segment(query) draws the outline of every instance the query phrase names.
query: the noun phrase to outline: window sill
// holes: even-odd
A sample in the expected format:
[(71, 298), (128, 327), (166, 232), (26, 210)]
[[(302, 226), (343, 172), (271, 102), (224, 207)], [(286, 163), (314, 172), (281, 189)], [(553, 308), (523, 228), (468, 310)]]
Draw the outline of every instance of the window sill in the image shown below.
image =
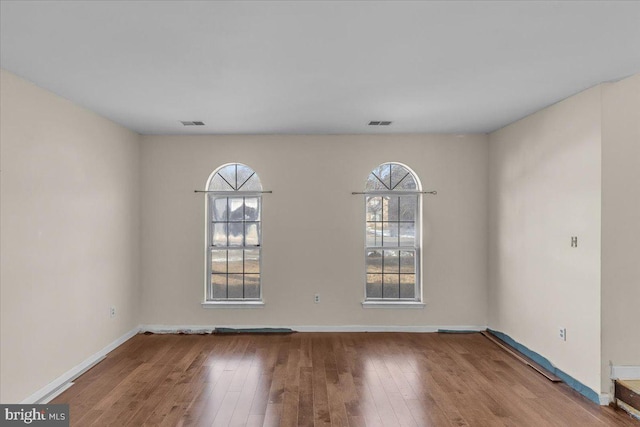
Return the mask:
[(221, 308), (239, 308), (243, 309), (260, 308), (264, 308), (265, 304), (263, 301), (205, 301), (201, 303), (202, 308), (210, 309)]
[(423, 309), (426, 305), (425, 303), (416, 301), (362, 301), (362, 307), (366, 309), (391, 308), (395, 308), (418, 309)]

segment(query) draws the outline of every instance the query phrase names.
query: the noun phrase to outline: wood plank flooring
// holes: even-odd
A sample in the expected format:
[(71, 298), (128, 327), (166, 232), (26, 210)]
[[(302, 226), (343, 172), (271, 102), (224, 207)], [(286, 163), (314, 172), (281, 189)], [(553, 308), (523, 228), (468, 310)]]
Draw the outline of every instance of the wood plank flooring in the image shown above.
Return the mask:
[(103, 361), (75, 381), (74, 385), (50, 403), (70, 403), (71, 426), (428, 426), (640, 426), (624, 412), (596, 405), (562, 383), (553, 383), (511, 356), (480, 334), (345, 333), (296, 333), (287, 335), (137, 335), (113, 352)]

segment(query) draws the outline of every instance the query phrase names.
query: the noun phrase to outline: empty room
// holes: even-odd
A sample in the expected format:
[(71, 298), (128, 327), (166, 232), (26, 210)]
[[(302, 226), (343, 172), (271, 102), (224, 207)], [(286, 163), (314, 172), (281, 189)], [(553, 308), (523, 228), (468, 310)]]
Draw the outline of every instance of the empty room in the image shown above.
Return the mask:
[(640, 426), (640, 1), (0, 1), (0, 426)]

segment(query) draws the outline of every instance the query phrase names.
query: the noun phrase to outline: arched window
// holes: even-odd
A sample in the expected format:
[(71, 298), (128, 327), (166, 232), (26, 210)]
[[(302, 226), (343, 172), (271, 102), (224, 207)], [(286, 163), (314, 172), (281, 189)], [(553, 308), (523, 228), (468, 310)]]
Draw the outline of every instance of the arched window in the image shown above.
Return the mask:
[(373, 170), (367, 180), (365, 190), (366, 222), (366, 275), (365, 302), (388, 301), (411, 302), (421, 301), (420, 277), (420, 265), (421, 187), (418, 178), (408, 167), (398, 163), (384, 163)]
[(207, 277), (205, 287), (205, 302), (245, 302), (261, 300), (260, 263), (261, 255), (261, 209), (262, 187), (258, 175), (248, 166), (237, 163), (223, 165), (212, 173), (207, 182)]

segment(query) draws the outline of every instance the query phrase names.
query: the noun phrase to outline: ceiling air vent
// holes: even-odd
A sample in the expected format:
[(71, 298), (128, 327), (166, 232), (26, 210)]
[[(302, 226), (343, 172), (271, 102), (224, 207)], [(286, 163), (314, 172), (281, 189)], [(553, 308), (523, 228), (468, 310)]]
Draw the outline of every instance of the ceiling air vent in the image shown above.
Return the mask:
[(392, 121), (370, 121), (369, 124), (369, 126), (388, 126), (392, 124)]
[(204, 122), (200, 121), (181, 121), (181, 123), (185, 126), (204, 126)]

